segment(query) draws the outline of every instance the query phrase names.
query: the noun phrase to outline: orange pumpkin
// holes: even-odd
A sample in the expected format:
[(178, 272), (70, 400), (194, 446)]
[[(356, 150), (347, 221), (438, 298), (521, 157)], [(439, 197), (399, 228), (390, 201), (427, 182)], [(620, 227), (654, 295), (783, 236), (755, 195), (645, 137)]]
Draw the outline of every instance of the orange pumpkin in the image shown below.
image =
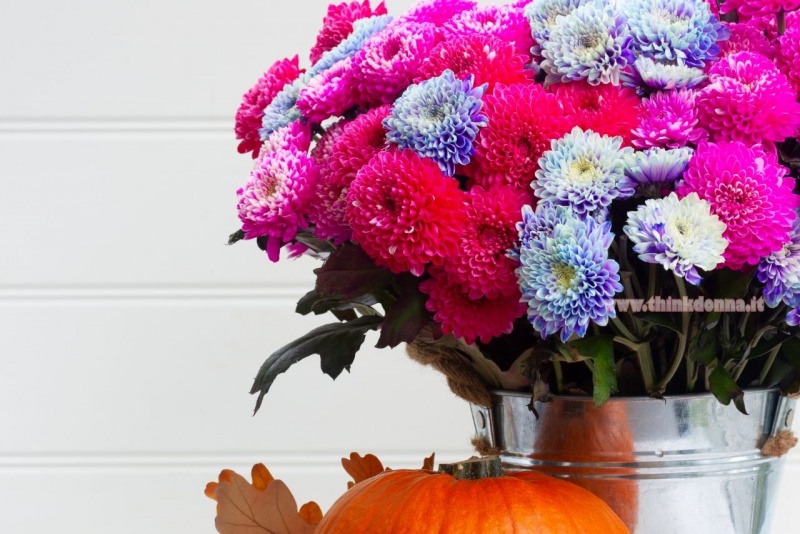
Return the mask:
[(384, 472), (357, 484), (336, 501), (318, 526), (314, 534), (425, 534), (429, 533), (474, 534), (486, 533), (499, 534), (628, 534), (629, 530), (607, 505), (592, 493), (569, 482), (533, 472), (517, 473), (473, 480), (461, 480), (449, 474), (423, 470), (395, 470)]

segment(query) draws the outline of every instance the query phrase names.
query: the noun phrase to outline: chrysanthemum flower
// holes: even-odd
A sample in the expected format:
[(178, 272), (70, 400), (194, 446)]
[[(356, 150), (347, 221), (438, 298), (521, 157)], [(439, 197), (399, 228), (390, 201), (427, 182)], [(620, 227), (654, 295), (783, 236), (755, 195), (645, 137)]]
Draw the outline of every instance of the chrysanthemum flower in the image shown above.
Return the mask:
[(460, 13), (474, 8), (478, 4), (473, 0), (419, 0), (399, 19), (404, 22), (430, 23), (439, 26), (443, 24), (453, 17)]
[(313, 78), (299, 91), (296, 105), (302, 116), (314, 123), (320, 123), (330, 117), (340, 116), (355, 105), (355, 99), (353, 89), (353, 64), (352, 57), (340, 61), (332, 67)]
[(792, 224), (792, 228), (788, 239), (780, 249), (761, 260), (756, 273), (757, 279), (764, 284), (763, 295), (766, 305), (773, 308), (783, 302), (791, 307), (796, 308), (800, 306), (800, 219), (796, 216)]
[(355, 90), (358, 103), (367, 107), (391, 103), (400, 95), (413, 80), (422, 62), (429, 54), (431, 50), (440, 40), (436, 26), (429, 23), (410, 23), (394, 24), (388, 27), (379, 35), (365, 43), (363, 48), (354, 58), (354, 69), (358, 74), (355, 81)]
[(560, 338), (564, 343), (573, 335), (583, 337), (591, 321), (602, 326), (615, 316), (614, 295), (622, 289), (618, 272), (619, 264), (608, 257), (608, 249), (613, 239), (609, 223), (598, 223), (593, 219), (582, 220), (571, 216), (565, 223), (555, 227), (551, 237), (521, 243), (520, 256), (521, 265), (516, 272), (522, 292), (522, 299), (528, 306), (528, 319), (543, 338), (560, 331)]
[(585, 79), (592, 85), (603, 83), (620, 84), (620, 72), (634, 59), (630, 49), (631, 38), (625, 18), (620, 10), (599, 2), (592, 2), (580, 6), (567, 15), (556, 20), (556, 24), (552, 27), (548, 40), (541, 42), (541, 54), (544, 58), (540, 66), (547, 74), (547, 83)]
[(490, 5), (476, 7), (470, 10), (461, 12), (442, 25), (442, 29), (445, 40), (451, 39), (466, 35), (475, 34), (492, 36), (498, 38), (502, 41), (513, 44), (518, 54), (529, 59), (531, 48), (534, 44), (529, 24), (522, 8), (507, 4), (502, 6)]
[(535, 172), (536, 178), (532, 185), (534, 193), (539, 200), (568, 207), (580, 218), (594, 217), (600, 221), (606, 218), (608, 207), (615, 198), (626, 198), (634, 194), (633, 183), (624, 175), (625, 157), (633, 152), (632, 147), (621, 148), (622, 138), (603, 136), (591, 131), (585, 132), (576, 126), (569, 134), (552, 141), (551, 149), (545, 152), (539, 162), (539, 170)]
[(355, 178), (358, 172), (375, 154), (387, 148), (386, 132), (383, 126), (383, 122), (390, 114), (390, 106), (387, 105), (372, 109), (343, 124), (339, 135), (332, 141), (331, 154), (327, 161), (330, 172), (330, 179), (336, 183), (348, 186)]
[(329, 51), (338, 45), (353, 32), (353, 21), (378, 15), (386, 15), (387, 11), (383, 2), (379, 3), (373, 11), (368, 0), (362, 2), (354, 1), (328, 5), (327, 13), (323, 20), (323, 26), (316, 38), (316, 42), (311, 51), (310, 58), (312, 64), (317, 62), (325, 52)]
[(429, 267), (430, 277), (420, 283), (419, 288), (422, 293), (427, 294), (426, 308), (434, 314), (434, 321), (440, 323), (442, 332), (463, 339), (468, 345), (478, 340), (487, 343), (493, 338), (512, 332), (514, 322), (525, 313), (525, 306), (520, 300), (519, 290), (507, 295), (501, 295), (494, 298), (486, 297), (472, 298), (464, 288), (456, 282), (441, 268)]
[(735, 140), (750, 144), (768, 141), (778, 142), (795, 135), (800, 127), (800, 105), (797, 101), (796, 92), (787, 79), (770, 60), (759, 54), (750, 52), (740, 52), (725, 57), (711, 67), (709, 71), (709, 84), (698, 92), (696, 102), (701, 123), (710, 133), (712, 140), (722, 141)]
[(450, 176), (454, 175), (456, 165), (467, 165), (474, 151), (473, 142), (480, 128), (487, 125), (486, 117), (480, 113), (485, 86), (473, 87), (472, 75), (463, 80), (457, 79), (452, 71), (448, 70), (441, 75), (409, 86), (395, 102), (390, 115), (384, 121), (388, 141), (396, 144), (402, 149), (409, 148), (421, 156), (429, 158), (436, 162), (444, 173)]
[(634, 88), (640, 96), (644, 96), (654, 91), (672, 90), (693, 88), (706, 80), (706, 75), (703, 69), (681, 65), (674, 65), (657, 62), (649, 58), (639, 56), (629, 70), (622, 73), (622, 80), (625, 86)]
[(532, 201), (531, 195), (511, 186), (499, 186), (487, 191), (478, 187), (471, 189), (468, 196), (467, 217), (466, 225), (461, 235), (458, 254), (445, 260), (444, 267), (452, 279), (460, 283), (471, 298), (487, 297), (492, 298), (502, 295), (519, 294), (515, 272), (519, 262), (508, 256), (508, 251), (516, 248), (518, 234), (515, 227), (520, 218), (522, 206)]
[(800, 24), (787, 28), (786, 32), (778, 38), (778, 49), (776, 57), (776, 63), (779, 68), (787, 78), (796, 92), (800, 94)]
[(727, 225), (720, 221), (718, 216), (711, 213), (710, 204), (695, 193), (691, 193), (680, 199), (674, 192), (663, 198), (649, 199), (635, 211), (629, 213), (624, 231), (634, 244), (633, 249), (643, 262), (659, 264), (694, 285), (699, 285), (701, 279), (698, 269), (711, 270), (724, 261), (722, 255), (729, 242), (722, 237)]
[(257, 157), (262, 141), (259, 131), (261, 127), (264, 110), (287, 83), (294, 81), (301, 73), (298, 56), (288, 59), (283, 59), (276, 62), (261, 76), (254, 86), (243, 95), (241, 104), (236, 113), (235, 122), (235, 130), (236, 138), (241, 140), (238, 149), (239, 153), (253, 152), (253, 158)]
[(293, 239), (299, 230), (307, 227), (306, 216), (309, 204), (313, 196), (315, 183), (319, 173), (319, 169), (312, 159), (303, 151), (293, 148), (265, 151), (256, 161), (255, 167), (245, 185), (237, 191), (239, 216), (246, 239), (267, 236), (267, 254), (271, 261), (279, 261), (280, 247)]
[(724, 14), (736, 10), (739, 15), (747, 18), (770, 15), (774, 15), (780, 11), (784, 11), (788, 12), (800, 8), (800, 0), (725, 0), (720, 6), (720, 12)]
[(633, 138), (632, 131), (640, 122), (642, 111), (640, 100), (633, 90), (626, 88), (609, 84), (592, 86), (585, 82), (577, 82), (557, 84), (551, 86), (564, 109), (565, 114), (570, 122), (584, 130), (591, 130), (603, 135), (622, 137), (624, 146), (630, 145)]
[(559, 138), (569, 130), (570, 125), (556, 97), (546, 92), (539, 84), (521, 83), (507, 86), (498, 85), (493, 93), (485, 96), (483, 112), (488, 118), (488, 125), (480, 131), (476, 139), (476, 152), (468, 169), (472, 185), (479, 185), (487, 189), (496, 184), (509, 184), (526, 189), (534, 177), (542, 153), (549, 148), (552, 139)]
[(390, 15), (381, 15), (357, 20), (353, 22), (353, 31), (349, 36), (332, 49), (322, 54), (319, 60), (312, 65), (307, 74), (308, 79), (318, 76), (341, 61), (354, 56), (361, 51), (365, 44), (373, 38), (379, 39), (378, 35), (394, 21)]
[(259, 132), (261, 139), (265, 140), (274, 132), (296, 121), (301, 118), (301, 113), (296, 105), (297, 98), (302, 87), (306, 84), (308, 73), (304, 73), (292, 82), (285, 85), (281, 90), (264, 110), (261, 120), (262, 122)]
[(795, 214), (794, 210), (798, 205), (798, 197), (793, 194), (794, 180), (787, 176), (787, 169), (780, 165), (775, 154), (764, 150), (760, 145), (748, 146), (740, 142), (724, 143), (702, 143), (697, 149), (684, 174), (683, 181), (676, 190), (681, 198), (693, 192), (710, 203), (712, 212), (727, 226), (724, 235), (729, 244), (724, 254), (726, 267), (736, 270), (758, 264), (762, 258), (780, 249), (787, 240)]
[(695, 151), (688, 147), (674, 149), (653, 148), (632, 153), (625, 158), (625, 175), (635, 184), (636, 196), (659, 198), (664, 196), (674, 189), (675, 183), (681, 179)]
[(301, 152), (306, 152), (309, 150), (311, 141), (311, 129), (309, 125), (299, 121), (295, 121), (289, 125), (278, 130), (272, 133), (263, 144), (261, 148), (260, 154), (282, 150), (289, 150)]
[(631, 48), (636, 55), (648, 57), (658, 61), (679, 65), (702, 68), (707, 61), (715, 59), (719, 52), (718, 40), (726, 39), (729, 35), (728, 31), (711, 12), (707, 3), (703, 0), (639, 0), (625, 3), (624, 12), (632, 39)]
[(727, 26), (730, 32), (730, 38), (719, 43), (721, 56), (725, 56), (739, 52), (755, 52), (771, 59), (773, 55), (772, 45), (762, 30), (753, 24), (745, 23), (729, 23)]
[[(552, 29), (555, 25), (558, 17), (568, 15), (578, 7), (593, 0), (536, 0), (526, 5), (524, 12), (530, 25), (532, 36), (537, 43), (543, 43), (548, 40)], [(541, 52), (537, 45), (537, 54)]]
[(699, 126), (699, 119), (695, 104), (695, 92), (688, 90), (677, 90), (675, 91), (659, 92), (642, 101), (643, 112), (641, 125), (633, 130), (634, 138), (633, 143), (635, 147), (640, 148), (660, 147), (665, 148), (678, 148), (698, 142), (706, 136), (706, 132)]
[[(522, 220), (516, 224), (517, 233), (521, 244), (528, 244), (536, 242), (542, 242), (548, 238), (552, 237), (555, 227), (566, 223), (569, 218), (574, 216), (567, 207), (554, 205), (550, 203), (542, 203), (536, 205), (535, 209), (530, 205), (524, 205), (521, 210)], [(509, 252), (510, 256), (514, 259), (519, 259), (519, 246)]]
[(486, 94), (491, 93), (496, 84), (509, 84), (528, 81), (530, 72), (523, 64), (522, 57), (517, 54), (513, 44), (502, 41), (494, 37), (478, 34), (470, 34), (445, 40), (434, 47), (429, 56), (423, 62), (415, 79), (417, 83), (427, 79), (441, 75), (445, 70), (452, 70), (460, 80), (473, 74), (475, 87), (487, 83)]
[(458, 188), (458, 181), (443, 174), (435, 162), (421, 157), (410, 150), (394, 150), (378, 153), (359, 171), (348, 192), (346, 214), (353, 231), (353, 238), (376, 262), (396, 273), (408, 271), (417, 276), (422, 275), (428, 263), (441, 264), (444, 258), (456, 254), (460, 236), (465, 222), (465, 193)]

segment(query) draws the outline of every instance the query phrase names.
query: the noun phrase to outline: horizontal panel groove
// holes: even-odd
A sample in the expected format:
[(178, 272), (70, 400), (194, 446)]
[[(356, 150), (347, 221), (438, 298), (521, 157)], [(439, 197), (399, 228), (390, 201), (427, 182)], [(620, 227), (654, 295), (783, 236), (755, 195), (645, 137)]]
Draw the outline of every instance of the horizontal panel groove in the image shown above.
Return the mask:
[(225, 133), (232, 136), (234, 122), (233, 117), (226, 119), (206, 117), (200, 117), (183, 119), (161, 118), (148, 118), (61, 119), (55, 120), (15, 119), (0, 119), (0, 134), (9, 135), (90, 133), (112, 134), (116, 133), (133, 134), (170, 133), (174, 134), (195, 133)]
[(0, 287), (0, 304), (25, 304), (67, 302), (100, 302), (185, 301), (205, 301), (209, 302), (222, 301), (253, 301), (257, 302), (294, 299), (308, 291), (308, 286), (282, 286), (248, 287), (142, 287), (23, 287)]
[[(75, 453), (69, 454), (0, 454), (0, 470), (10, 470), (48, 468), (59, 469), (85, 468), (108, 469), (177, 467), (196, 468), (224, 468), (233, 466), (250, 465), (255, 461), (260, 461), (271, 467), (321, 469), (332, 468), (340, 471), (342, 454), (320, 452), (305, 454), (300, 454), (289, 452), (273, 452), (255, 451), (250, 453), (220, 453), (154, 454), (146, 453), (100, 454)], [(382, 453), (380, 457), (385, 466), (395, 466), (422, 465), (423, 458), (430, 455), (430, 451), (409, 451), (405, 450), (401, 452)], [(463, 457), (463, 451), (444, 451), (436, 454), (440, 457)]]

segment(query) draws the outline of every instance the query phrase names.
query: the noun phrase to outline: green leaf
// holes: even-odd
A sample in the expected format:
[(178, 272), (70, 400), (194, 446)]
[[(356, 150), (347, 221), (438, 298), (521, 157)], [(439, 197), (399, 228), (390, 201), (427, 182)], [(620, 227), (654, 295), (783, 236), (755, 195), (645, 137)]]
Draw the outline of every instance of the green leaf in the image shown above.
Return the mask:
[(377, 312), (371, 307), (378, 303), (378, 299), (372, 294), (365, 295), (349, 300), (345, 300), (337, 296), (322, 295), (315, 290), (311, 290), (302, 297), (298, 302), (295, 311), (303, 316), (313, 312), (316, 316), (328, 312), (332, 312), (338, 317), (340, 313), (346, 313), (350, 315), (349, 311), (356, 309), (360, 311), (365, 315), (373, 315)]
[(313, 354), (320, 354), (322, 371), (335, 379), (344, 369), (348, 370), (365, 339), (366, 332), (376, 329), (384, 318), (377, 316), (365, 316), (348, 322), (328, 324), (318, 327), (274, 352), (261, 366), (250, 391), (251, 394), (259, 393), (254, 412), (260, 408), (263, 398), (269, 390), (278, 375), (289, 369), (292, 365)]
[(431, 313), (425, 308), (426, 296), (418, 290), (419, 279), (409, 274), (397, 276), (400, 293), (397, 299), (387, 312), (384, 322), (381, 327), (381, 334), (376, 348), (394, 347), (403, 342), (410, 342), (414, 340), (423, 328), (431, 319)]
[(231, 234), (230, 235), (228, 240), (227, 245), (231, 245), (245, 238), (245, 234), (243, 230), (240, 229), (235, 232)]
[(617, 389), (613, 344), (613, 336), (592, 336), (571, 341), (565, 345), (573, 362), (588, 359), (592, 361), (593, 392), (593, 399), (596, 406), (604, 404)]
[(308, 232), (301, 232), (295, 236), (294, 240), (309, 248), (314, 253), (323, 255), (332, 252), (335, 248), (331, 242), (318, 239)]
[(320, 295), (331, 296), (338, 296), (342, 300), (351, 300), (363, 295), (380, 291), (392, 283), (394, 276), (388, 269), (378, 267), (370, 257), (359, 246), (352, 244), (345, 244), (332, 252), (321, 268), (315, 270), (317, 279), (315, 288)]
[(710, 279), (708, 285), (710, 288), (707, 298), (719, 299), (734, 298), (743, 298), (746, 294), (753, 277), (753, 271), (742, 272), (723, 268), (723, 269), (713, 271), (708, 277)]
[(732, 400), (737, 409), (744, 414), (747, 415), (744, 403), (744, 393), (727, 370), (721, 366), (717, 366), (711, 373), (708, 378), (711, 391), (718, 400), (725, 405), (729, 405)]
[(667, 318), (667, 314), (661, 313), (641, 313), (636, 315), (636, 318), (652, 324), (666, 328), (680, 334), (682, 334), (681, 328)]

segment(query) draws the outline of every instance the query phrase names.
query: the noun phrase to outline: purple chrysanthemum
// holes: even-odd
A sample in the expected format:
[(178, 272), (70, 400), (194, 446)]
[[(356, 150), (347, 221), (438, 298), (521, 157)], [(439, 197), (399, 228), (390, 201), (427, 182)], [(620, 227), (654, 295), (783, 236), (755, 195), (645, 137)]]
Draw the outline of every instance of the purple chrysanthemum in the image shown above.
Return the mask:
[(591, 321), (602, 326), (615, 316), (614, 295), (621, 290), (618, 262), (608, 258), (608, 249), (613, 239), (610, 223), (598, 223), (592, 219), (581, 220), (576, 217), (569, 217), (566, 222), (555, 227), (551, 236), (522, 242), (520, 250), (520, 266), (517, 270), (518, 281), (522, 291), (522, 301), (528, 305), (528, 319), (543, 338), (560, 331), (560, 339), (565, 342), (573, 335), (583, 337)]
[(480, 128), (487, 124), (486, 116), (480, 114), (482, 103), (481, 98), (486, 86), (474, 87), (471, 75), (465, 80), (458, 80), (450, 69), (441, 75), (410, 86), (405, 91), (395, 102), (390, 115), (383, 123), (387, 131), (387, 140), (403, 148), (409, 148), (421, 156), (434, 160), (446, 175), (453, 176), (456, 165), (467, 165), (474, 151), (473, 142)]
[(430, 23), (438, 26), (443, 24), (460, 13), (474, 8), (478, 4), (473, 0), (418, 0), (399, 20), (405, 22)]
[(625, 175), (635, 184), (636, 196), (659, 198), (664, 196), (674, 189), (674, 185), (683, 175), (694, 152), (690, 147), (674, 149), (652, 148), (642, 151), (635, 152), (626, 157), (625, 164)]
[(788, 239), (781, 249), (772, 253), (760, 262), (756, 273), (757, 279), (764, 284), (763, 295), (766, 305), (773, 308), (783, 302), (793, 308), (800, 308), (800, 218), (796, 214)]
[(640, 148), (660, 147), (665, 148), (677, 148), (696, 143), (705, 137), (706, 132), (698, 126), (699, 120), (697, 111), (695, 107), (695, 92), (688, 90), (671, 91), (659, 92), (642, 101), (643, 113), (641, 125), (632, 131), (635, 137), (633, 143), (635, 147)]
[(625, 86), (635, 88), (638, 94), (643, 96), (654, 91), (658, 91), (693, 88), (706, 80), (706, 75), (703, 69), (682, 65), (675, 65), (658, 62), (646, 57), (638, 57), (629, 70), (622, 73), (622, 79)]
[(779, 68), (787, 78), (796, 92), (800, 93), (800, 25), (795, 25), (787, 29), (785, 33), (778, 38), (778, 51), (775, 59), (776, 63)]
[(629, 213), (624, 231), (634, 244), (633, 249), (644, 262), (658, 264), (694, 285), (698, 285), (702, 281), (697, 269), (711, 270), (724, 261), (722, 255), (729, 243), (723, 237), (725, 226), (718, 216), (711, 213), (710, 204), (693, 193), (679, 199), (674, 192), (663, 198), (649, 199), (635, 211)]

